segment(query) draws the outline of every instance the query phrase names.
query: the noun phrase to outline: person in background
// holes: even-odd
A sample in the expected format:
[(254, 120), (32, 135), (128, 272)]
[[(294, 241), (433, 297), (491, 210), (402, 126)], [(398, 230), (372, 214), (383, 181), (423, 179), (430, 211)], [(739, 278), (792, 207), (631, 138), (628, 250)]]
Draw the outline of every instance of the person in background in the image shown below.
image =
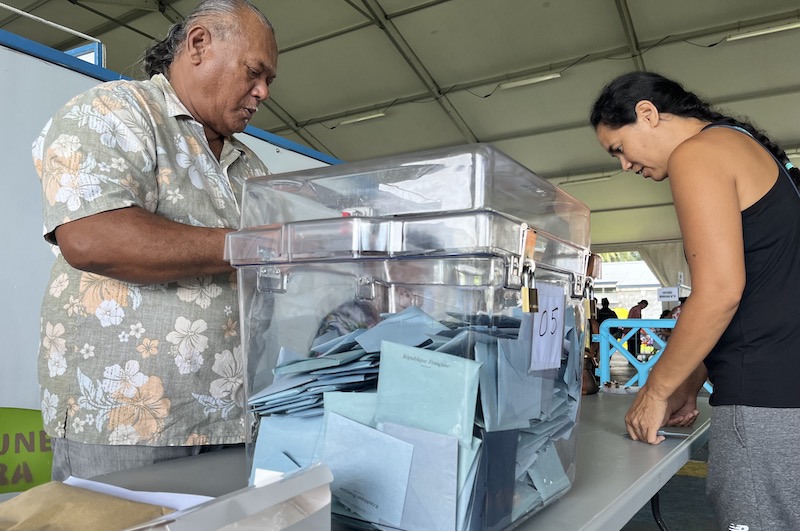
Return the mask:
[[(634, 356), (638, 358), (640, 353), (641, 343), (641, 335), (640, 330), (637, 330), (629, 340), (628, 343), (628, 351)], [(641, 300), (629, 310), (627, 319), (642, 319), (642, 310), (648, 306), (648, 300)]]
[[(664, 340), (668, 340), (673, 328), (658, 328), (653, 331), (657, 333), (660, 338)], [(660, 315), (659, 319), (671, 319), (672, 310), (668, 309), (664, 309)]]
[(231, 135), (243, 131), (268, 94), (277, 69), (277, 48), (271, 23), (246, 0), (205, 0), (146, 52), (143, 63), (148, 80), (105, 82), (70, 100), (48, 123), (33, 146), (34, 162), (42, 184), (45, 239), (56, 247), (57, 255), (42, 306), (39, 375), (44, 426), (53, 443), (53, 479), (88, 477), (188, 455), (244, 441), (242, 359), (235, 271), (223, 258), (225, 237), (240, 224), (239, 200), (245, 178), (267, 174), (268, 169), (251, 150)]
[[(614, 310), (609, 307), (610, 303), (608, 298), (601, 298), (601, 305), (597, 312), (598, 316), (597, 319), (599, 324), (602, 324), (605, 320), (610, 319), (618, 319), (618, 316)], [(619, 328), (614, 327), (609, 330), (613, 337), (620, 338), (620, 333)]]
[(595, 101), (590, 119), (602, 147), (626, 169), (655, 181), (668, 179), (692, 277), (692, 295), (686, 299), (667, 345), (624, 419), (631, 439), (657, 445), (665, 438), (656, 433), (663, 425), (688, 425), (697, 418), (696, 397), (708, 374), (713, 385), (707, 492), (721, 529), (745, 529), (756, 531), (800, 529), (800, 444), (800, 395), (797, 332), (800, 328), (800, 313), (786, 310), (795, 306), (800, 297), (800, 197), (797, 189), (800, 173), (776, 144), (750, 123), (719, 113), (706, 102), (676, 82), (654, 73), (632, 72), (610, 82)]
[(679, 300), (679, 305), (672, 309), (670, 313), (669, 318), (676, 319), (679, 317), (682, 310), (682, 306), (685, 301), (686, 301), (687, 297), (680, 297)]

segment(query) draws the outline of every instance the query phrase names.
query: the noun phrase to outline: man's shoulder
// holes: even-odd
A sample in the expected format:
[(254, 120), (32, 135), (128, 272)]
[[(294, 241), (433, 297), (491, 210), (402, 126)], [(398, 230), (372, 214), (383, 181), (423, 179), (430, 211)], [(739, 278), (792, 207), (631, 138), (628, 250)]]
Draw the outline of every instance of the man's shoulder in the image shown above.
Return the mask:
[(106, 101), (120, 100), (128, 104), (139, 102), (160, 101), (164, 101), (164, 94), (160, 87), (149, 80), (129, 80), (124, 79), (103, 82), (85, 91), (74, 98), (71, 103), (76, 103), (79, 101), (91, 101), (99, 99)]

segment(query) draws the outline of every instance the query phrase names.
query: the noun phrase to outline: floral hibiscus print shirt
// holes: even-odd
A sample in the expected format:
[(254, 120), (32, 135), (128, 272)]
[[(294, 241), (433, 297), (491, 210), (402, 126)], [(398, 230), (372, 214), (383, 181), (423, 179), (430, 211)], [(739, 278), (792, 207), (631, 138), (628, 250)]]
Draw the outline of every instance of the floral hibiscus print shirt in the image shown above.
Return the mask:
[[(48, 435), (87, 443), (161, 446), (236, 443), (244, 441), (243, 402), (243, 371), (235, 273), (186, 279), (175, 283), (156, 285), (133, 284), (73, 269), (58, 252), (42, 303), (41, 338), (38, 367), (44, 424)], [(53, 230), (62, 223), (114, 209), (136, 206), (178, 222), (198, 226), (238, 228), (240, 216), (239, 205), (243, 180), (269, 171), (251, 150), (235, 139), (226, 139), (219, 162), (213, 156), (201, 125), (191, 117), (164, 76), (158, 75), (146, 81), (115, 81), (99, 85), (67, 103), (45, 127), (33, 147), (33, 159), (42, 183), (45, 238), (53, 244)]]

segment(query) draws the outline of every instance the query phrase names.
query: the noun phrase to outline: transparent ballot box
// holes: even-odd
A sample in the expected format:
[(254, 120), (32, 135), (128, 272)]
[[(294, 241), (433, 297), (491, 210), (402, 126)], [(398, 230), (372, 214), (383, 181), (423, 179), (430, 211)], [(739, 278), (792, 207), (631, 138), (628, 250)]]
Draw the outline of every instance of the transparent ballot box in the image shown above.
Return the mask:
[(238, 270), (246, 398), (250, 425), (247, 453), (251, 468), (288, 472), (322, 462), (332, 470), (332, 513), (340, 518), (386, 529), (503, 529), (530, 516), (565, 493), (574, 481), (578, 414), (585, 333), (584, 296), (589, 227), (586, 207), (490, 146), (478, 145), (348, 164), (247, 181), (244, 191), (242, 229), (227, 236), (227, 258)]

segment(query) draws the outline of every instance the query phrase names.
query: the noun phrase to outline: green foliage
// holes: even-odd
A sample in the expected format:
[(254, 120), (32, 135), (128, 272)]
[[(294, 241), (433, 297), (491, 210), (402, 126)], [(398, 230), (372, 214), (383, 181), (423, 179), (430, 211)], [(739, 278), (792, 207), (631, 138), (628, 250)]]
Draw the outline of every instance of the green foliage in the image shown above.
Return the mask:
[(642, 259), (638, 251), (623, 251), (621, 252), (617, 252), (601, 253), (600, 255), (605, 263), (616, 262), (642, 261)]

